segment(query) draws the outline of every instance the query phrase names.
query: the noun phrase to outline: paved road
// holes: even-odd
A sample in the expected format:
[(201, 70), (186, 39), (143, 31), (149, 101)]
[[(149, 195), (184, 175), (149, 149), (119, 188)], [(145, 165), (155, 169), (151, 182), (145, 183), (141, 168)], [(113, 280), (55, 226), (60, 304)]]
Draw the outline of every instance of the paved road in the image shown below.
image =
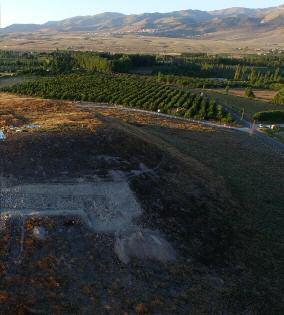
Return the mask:
[(256, 136), (272, 146), (276, 150), (281, 152), (284, 153), (284, 144), (274, 139), (262, 131), (256, 128), (252, 129), (253, 127), (253, 123), (245, 119), (241, 118), (241, 116), (240, 115), (229, 108), (223, 105), (224, 109), (231, 114), (236, 121), (245, 127), (250, 129)]
[[(117, 105), (110, 105), (106, 103), (100, 104), (101, 103), (83, 102), (77, 102), (77, 106), (85, 108), (96, 108), (101, 109), (99, 108), (106, 109), (104, 108), (113, 109), (118, 109), (130, 112), (135, 112), (152, 115), (173, 120), (196, 123), (197, 124), (215, 127), (218, 128), (234, 130), (239, 132), (243, 132), (248, 133), (255, 136), (260, 139), (265, 143), (271, 146), (272, 150), (279, 152), (280, 154), (284, 154), (284, 144), (277, 141), (266, 134), (256, 129), (252, 129), (252, 123), (246, 120), (241, 120), (244, 126), (243, 128), (232, 127), (227, 125), (223, 125), (207, 121), (203, 121), (186, 118), (169, 115), (155, 112), (132, 108), (125, 107)], [(236, 120), (240, 120), (240, 116), (235, 113), (230, 111)]]
[[(284, 144), (269, 136), (267, 134), (256, 128), (252, 129), (253, 125), (253, 123), (247, 119), (241, 118), (241, 115), (230, 108), (226, 106), (227, 105), (223, 102), (222, 101), (222, 105), (225, 110), (226, 111), (231, 114), (235, 121), (241, 125), (245, 128), (249, 128), (249, 132), (252, 133), (267, 144), (269, 145), (277, 151), (283, 154), (284, 152)], [(189, 89), (195, 93), (199, 93), (204, 92), (206, 95), (206, 90), (204, 91), (200, 89)], [(213, 95), (209, 95), (210, 98)], [(214, 94), (213, 97), (214, 99)]]
[(224, 109), (227, 113), (230, 113), (235, 121), (239, 124), (247, 128), (251, 128), (252, 126), (252, 122), (249, 121), (243, 118), (237, 113), (233, 111), (233, 110), (229, 108), (224, 105), (222, 105)]

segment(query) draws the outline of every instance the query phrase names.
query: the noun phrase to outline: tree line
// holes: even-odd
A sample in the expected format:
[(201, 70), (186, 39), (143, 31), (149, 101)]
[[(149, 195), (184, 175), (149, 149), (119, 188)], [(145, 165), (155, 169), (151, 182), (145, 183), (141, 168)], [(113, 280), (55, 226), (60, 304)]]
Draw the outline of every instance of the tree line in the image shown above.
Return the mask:
[(258, 122), (273, 123), (275, 123), (284, 124), (284, 110), (272, 110), (270, 111), (265, 111), (256, 113), (253, 118)]
[[(62, 74), (91, 72), (114, 73), (129, 73), (138, 68), (145, 67), (150, 69), (154, 75), (162, 74), (173, 80), (173, 77), (180, 77), (176, 81), (184, 85), (187, 80), (192, 86), (201, 87), (204, 85), (207, 87), (225, 87), (225, 85), (231, 87), (243, 87), (268, 88), (272, 86), (277, 88), (284, 83), (283, 78), (284, 70), (282, 61), (284, 57), (278, 56), (248, 56), (241, 58), (236, 58), (225, 56), (212, 56), (204, 54), (184, 54), (180, 56), (129, 54), (114, 54), (108, 53), (69, 51), (58, 51), (41, 53), (31, 52), (8, 52), (4, 51), (0, 53), (0, 71), (5, 72), (14, 72), (20, 74), (59, 75)], [(192, 78), (196, 78), (196, 83), (194, 83)], [(201, 80), (210, 80), (207, 82)]]

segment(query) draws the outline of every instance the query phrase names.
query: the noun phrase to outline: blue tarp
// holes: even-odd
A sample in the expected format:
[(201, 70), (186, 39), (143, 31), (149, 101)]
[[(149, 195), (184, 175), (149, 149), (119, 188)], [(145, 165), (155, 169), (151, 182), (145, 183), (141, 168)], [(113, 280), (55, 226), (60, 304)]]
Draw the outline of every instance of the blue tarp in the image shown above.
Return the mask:
[(6, 137), (3, 131), (0, 130), (0, 140), (5, 140), (6, 138)]

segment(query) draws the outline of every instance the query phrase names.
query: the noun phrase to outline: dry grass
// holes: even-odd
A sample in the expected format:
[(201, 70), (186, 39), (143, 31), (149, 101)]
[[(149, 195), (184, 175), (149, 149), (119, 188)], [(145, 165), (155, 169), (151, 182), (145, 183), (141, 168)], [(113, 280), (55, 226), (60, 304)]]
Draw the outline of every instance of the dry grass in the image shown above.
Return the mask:
[(273, 48), (283, 49), (283, 30), (280, 29), (269, 32), (263, 33), (257, 33), (245, 30), (241, 31), (227, 31), (206, 35), (201, 38), (196, 39), (192, 38), (175, 38), (127, 35), (98, 34), (94, 35), (82, 32), (72, 33), (38, 33), (16, 34), (7, 35), (2, 38), (1, 45), (1, 49), (18, 50), (45, 50), (65, 49), (88, 50), (131, 53), (155, 53), (162, 54), (166, 53), (177, 54), (184, 52), (200, 52), (237, 54), (237, 55), (264, 51), (266, 52)]
[[(76, 108), (72, 102), (51, 100), (53, 101), (39, 99), (28, 97), (19, 97), (14, 95), (2, 93), (0, 97), (0, 126), (10, 134), (15, 133), (8, 127), (24, 127), (29, 124), (39, 125), (41, 128), (36, 130), (41, 131), (61, 131), (70, 129), (83, 129), (89, 131), (95, 131), (97, 127), (103, 123), (95, 118), (89, 113)], [(35, 132), (35, 130), (29, 130), (29, 132)]]
[[(277, 93), (277, 91), (267, 90), (253, 89), (253, 91), (257, 99), (268, 102), (271, 102)], [(245, 89), (243, 88), (231, 88), (229, 91), (229, 95), (237, 96), (241, 97), (245, 97)], [(212, 91), (223, 92), (226, 90), (222, 89), (215, 89)]]
[(184, 121), (175, 120), (171, 119), (144, 113), (131, 112), (117, 108), (118, 109), (109, 109), (101, 109), (95, 110), (99, 113), (104, 114), (102, 115), (120, 119), (128, 123), (146, 125), (157, 125), (171, 128), (172, 129), (181, 129), (186, 130), (208, 132), (213, 132), (217, 130), (212, 127), (198, 124)]

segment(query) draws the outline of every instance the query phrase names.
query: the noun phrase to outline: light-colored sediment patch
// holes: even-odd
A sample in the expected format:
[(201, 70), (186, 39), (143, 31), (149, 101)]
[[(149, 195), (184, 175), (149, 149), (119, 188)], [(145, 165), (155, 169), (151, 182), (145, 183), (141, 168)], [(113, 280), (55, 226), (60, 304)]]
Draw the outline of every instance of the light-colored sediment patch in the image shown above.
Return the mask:
[(14, 215), (23, 216), (42, 215), (61, 216), (65, 214), (82, 216), (83, 212), (88, 225), (96, 232), (116, 232), (120, 230), (127, 229), (132, 226), (132, 220), (142, 214), (142, 210), (126, 180), (121, 180), (88, 182), (78, 183), (75, 179), (73, 183), (61, 183), (51, 184), (47, 183), (39, 184), (25, 184), (12, 186), (1, 189), (0, 198), (1, 215)]
[(117, 235), (115, 245), (115, 252), (119, 258), (123, 263), (128, 264), (132, 258), (137, 258), (141, 260), (146, 259), (144, 258), (156, 260), (163, 262), (166, 261), (172, 261), (176, 259), (176, 254), (169, 242), (167, 242), (159, 232), (146, 229), (142, 230), (137, 230), (127, 233), (121, 235)]
[(66, 183), (37, 183), (25, 184), (13, 183), (6, 179), (1, 180), (0, 203), (0, 228), (5, 228), (5, 222), (12, 217), (20, 217), (20, 218), (37, 216), (41, 217), (50, 216), (78, 216), (96, 233), (109, 233), (115, 235), (115, 252), (120, 260), (124, 263), (128, 263), (131, 258), (146, 259), (153, 259), (161, 261), (169, 261), (175, 258), (174, 250), (158, 231), (145, 230), (138, 226), (135, 221), (143, 212), (141, 207), (129, 185), (126, 178), (120, 173), (116, 173), (110, 172), (112, 179), (104, 180), (98, 178), (92, 182), (75, 179)]

